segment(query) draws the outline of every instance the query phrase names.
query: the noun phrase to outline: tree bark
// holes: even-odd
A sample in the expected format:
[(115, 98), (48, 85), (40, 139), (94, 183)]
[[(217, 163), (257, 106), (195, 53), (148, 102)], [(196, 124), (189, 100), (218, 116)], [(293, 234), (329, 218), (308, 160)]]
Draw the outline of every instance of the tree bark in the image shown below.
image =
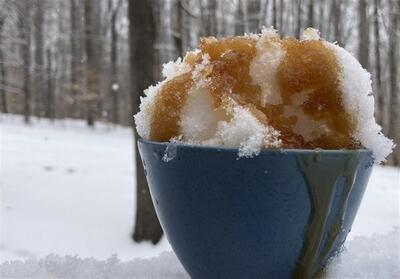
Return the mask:
[(176, 57), (182, 57), (182, 59), (184, 54), (183, 51), (184, 51), (183, 44), (183, 32), (184, 34), (183, 27), (184, 29), (183, 23), (184, 25), (183, 20), (182, 7), (181, 0), (174, 0), (173, 5), (174, 13), (175, 15), (173, 29), (173, 38), (174, 46), (176, 53)]
[(86, 114), (87, 126), (93, 127), (95, 123), (96, 102), (98, 93), (98, 83), (97, 70), (96, 68), (97, 64), (96, 60), (101, 58), (97, 57), (94, 48), (94, 43), (93, 38), (94, 34), (93, 29), (94, 25), (93, 20), (92, 4), (92, 0), (85, 0), (84, 5), (84, 15), (85, 37), (86, 67), (87, 65), (86, 76), (86, 98), (85, 98), (87, 110)]
[(368, 24), (367, 5), (367, 0), (359, 0), (358, 4), (359, 20), (358, 24), (359, 26), (359, 36), (358, 57), (360, 62), (364, 68), (369, 69), (369, 28)]
[(245, 22), (244, 18), (243, 7), (242, 8), (243, 3), (242, 0), (238, 0), (238, 2), (235, 13), (235, 34), (237, 35), (241, 35), (244, 33), (245, 29)]
[(280, 0), (279, 11), (279, 29), (282, 36), (285, 34), (284, 21), (284, 15), (283, 17), (284, 11), (284, 1), (282, 0)]
[(249, 1), (247, 6), (248, 22), (247, 24), (250, 32), (256, 33), (258, 32), (258, 28), (259, 26), (261, 9), (260, 4), (261, 1), (259, 0), (253, 0)]
[(30, 8), (29, 1), (19, 0), (21, 1), (16, 2), (19, 10), (18, 15), (19, 38), (21, 42), (20, 51), (21, 52), (23, 72), (22, 74), (23, 80), (22, 90), (24, 95), (24, 104), (23, 108), (24, 114), (24, 119), (25, 123), (29, 123), (31, 114), (31, 90), (30, 83), (31, 77), (30, 73), (31, 65), (31, 56), (30, 52), (31, 44), (31, 25), (29, 21), (30, 17)]
[(79, 88), (78, 80), (78, 76), (79, 58), (77, 42), (80, 41), (76, 39), (78, 35), (77, 18), (77, 6), (75, 0), (70, 0), (70, 31), (71, 29), (70, 36), (71, 57), (70, 64), (70, 93), (71, 101), (70, 116), (74, 117), (78, 117), (78, 108), (77, 104), (78, 86)]
[(375, 94), (377, 102), (376, 109), (376, 115), (377, 121), (382, 127), (384, 123), (384, 115), (383, 111), (384, 103), (384, 98), (382, 88), (381, 70), (380, 39), (379, 12), (378, 14), (379, 8), (379, 0), (374, 0), (374, 38), (375, 66)]
[(1, 100), (0, 98), (1, 104), (1, 112), (6, 113), (8, 113), (8, 109), (6, 93), (5, 87), (6, 74), (5, 63), (2, 45), (3, 39), (3, 34), (4, 18), (0, 18), (0, 94)]
[(295, 35), (298, 38), (300, 38), (301, 34), (302, 22), (302, 0), (297, 0), (297, 12), (296, 19), (297, 19)]
[(309, 0), (308, 9), (308, 20), (307, 24), (308, 26), (306, 27), (314, 27), (314, 0)]
[[(400, 127), (399, 123), (400, 115), (400, 95), (398, 91), (398, 56), (399, 46), (398, 46), (400, 38), (399, 37), (400, 30), (399, 25), (399, 9), (400, 7), (398, 3), (395, 3), (399, 0), (392, 0), (390, 8), (391, 14), (390, 18), (389, 49), (388, 53), (389, 59), (390, 95), (390, 120), (388, 133), (388, 137), (398, 143), (400, 142)], [(400, 163), (400, 148), (399, 143), (395, 149), (389, 161), (392, 165), (398, 166)]]
[(46, 53), (47, 55), (47, 78), (46, 103), (46, 107), (45, 116), (53, 121), (55, 117), (55, 107), (54, 88), (53, 84), (54, 84), (53, 80), (54, 72), (53, 74), (52, 59), (52, 54), (50, 49), (47, 49)]
[(216, 14), (217, 2), (214, 0), (200, 0), (201, 2), (201, 15), (203, 31), (202, 34), (204, 36), (213, 36), (217, 35), (217, 21)]
[(34, 104), (35, 113), (38, 117), (43, 116), (44, 110), (43, 104), (44, 102), (44, 89), (45, 81), (44, 58), (44, 6), (45, 0), (35, 0), (35, 13), (33, 18), (35, 31), (34, 34), (35, 49), (34, 56), (35, 63), (34, 88), (34, 94), (35, 96), (33, 100)]
[(333, 0), (333, 15), (334, 39), (335, 40), (337, 41), (339, 45), (343, 46), (342, 44), (343, 40), (342, 42), (341, 17), (341, 0)]
[(272, 3), (272, 26), (277, 29), (278, 29), (277, 22), (277, 5), (276, 0), (273, 0)]
[(121, 6), (122, 2), (123, 1), (119, 0), (116, 7), (112, 9), (110, 26), (111, 30), (111, 51), (110, 55), (111, 69), (111, 80), (109, 88), (112, 101), (112, 120), (115, 124), (119, 123), (119, 92), (118, 69), (118, 53), (117, 51), (118, 35), (116, 27), (116, 22), (118, 13)]
[[(153, 47), (155, 39), (155, 28), (153, 15), (152, 2), (151, 0), (144, 1), (140, 0), (129, 0), (128, 16), (129, 20), (129, 37), (130, 55), (132, 102), (132, 111), (135, 115), (139, 109), (140, 96), (143, 95), (143, 90), (154, 82), (154, 74), (152, 66), (154, 61), (153, 52)], [(136, 178), (137, 192), (136, 197), (137, 201), (136, 216), (136, 221), (134, 230), (133, 239), (137, 242), (145, 240), (151, 240), (154, 244), (158, 243), (161, 238), (163, 233), (155, 212), (150, 195), (144, 172), (144, 170), (138, 150), (136, 140), (138, 136), (136, 129), (134, 129), (136, 158)]]

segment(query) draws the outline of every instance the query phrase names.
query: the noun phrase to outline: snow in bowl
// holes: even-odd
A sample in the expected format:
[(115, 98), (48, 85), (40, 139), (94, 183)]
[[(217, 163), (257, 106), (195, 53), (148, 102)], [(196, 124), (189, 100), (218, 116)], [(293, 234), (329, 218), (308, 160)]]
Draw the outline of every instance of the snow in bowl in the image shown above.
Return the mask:
[(195, 278), (310, 278), (321, 272), (331, 256), (338, 252), (350, 230), (367, 184), (374, 161), (371, 151), (363, 149), (339, 150), (263, 149), (258, 155), (251, 158), (238, 156), (238, 148), (214, 147), (176, 143), (162, 143), (139, 139), (139, 149), (146, 172), (152, 198), (157, 214), (168, 239), (176, 254), (191, 277)]

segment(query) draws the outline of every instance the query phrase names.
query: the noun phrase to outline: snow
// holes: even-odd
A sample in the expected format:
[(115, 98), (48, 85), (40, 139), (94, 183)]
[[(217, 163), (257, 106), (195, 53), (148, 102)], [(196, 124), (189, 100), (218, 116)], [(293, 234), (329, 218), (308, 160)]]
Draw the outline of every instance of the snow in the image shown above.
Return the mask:
[(164, 239), (159, 246), (154, 247), (150, 244), (134, 244), (130, 237), (134, 223), (135, 203), (132, 140), (132, 129), (118, 128), (97, 125), (95, 129), (88, 129), (83, 121), (57, 121), (53, 124), (43, 120), (39, 122), (35, 121), (32, 125), (23, 125), (21, 118), (2, 116), (1, 157), (2, 164), (1, 173), (1, 260), (30, 257), (43, 257), (50, 253), (78, 255), (84, 257), (94, 256), (104, 259), (115, 253), (122, 259), (141, 257), (153, 257), (170, 247)]
[[(226, 119), (221, 119), (218, 114), (216, 104), (208, 93), (210, 85), (210, 74), (213, 66), (208, 55), (204, 53), (202, 59), (193, 66), (179, 58), (164, 65), (163, 70), (163, 75), (166, 79), (154, 87), (150, 87), (145, 91), (146, 97), (141, 99), (140, 111), (135, 117), (138, 133), (143, 138), (150, 139), (151, 113), (156, 109), (164, 109), (161, 104), (155, 102), (160, 86), (178, 75), (192, 71), (193, 86), (187, 93), (188, 98), (181, 111), (174, 112), (179, 114), (179, 134), (184, 142), (192, 144), (233, 146), (240, 148), (239, 156), (250, 156), (256, 154), (261, 148), (275, 146), (266, 144), (261, 139), (248, 140), (248, 133), (243, 133), (243, 125), (229, 124), (229, 133), (224, 134), (216, 132), (216, 127), (223, 127), (227, 125)], [(382, 134), (381, 128), (374, 119), (374, 98), (372, 92), (370, 75), (349, 52), (335, 44), (322, 40), (323, 44), (336, 56), (339, 69), (339, 84), (343, 108), (355, 122), (355, 130), (351, 136), (365, 148), (372, 150), (376, 163), (381, 163), (393, 151), (393, 142)], [(256, 54), (250, 63), (249, 73), (254, 84), (261, 88), (260, 101), (261, 106), (282, 104), (282, 93), (278, 83), (277, 72), (286, 54), (279, 35), (276, 29), (263, 27), (261, 34), (249, 34), (244, 37), (256, 41)], [(291, 129), (296, 135), (300, 135), (307, 141), (312, 141), (330, 130), (324, 121), (317, 121), (306, 115), (302, 106), (310, 92), (297, 92), (293, 97), (300, 94), (305, 97), (301, 103), (291, 106), (286, 105), (283, 114), (288, 119), (298, 119)], [(321, 40), (317, 29), (307, 28), (302, 35), (302, 40)], [(233, 133), (237, 135), (243, 134), (244, 138), (232, 140), (228, 137)], [(248, 117), (245, 112), (239, 122), (254, 118)], [(195, 56), (201, 52), (197, 50), (188, 53), (188, 56)], [(218, 41), (215, 37), (203, 38), (203, 41)], [(268, 135), (267, 144), (270, 138), (275, 138), (275, 134)], [(268, 131), (277, 132), (269, 127), (263, 128)], [(220, 110), (229, 110), (229, 108), (219, 107)], [(235, 116), (231, 118), (235, 121), (239, 118)], [(252, 122), (248, 126), (254, 126)], [(218, 136), (223, 136), (222, 140)], [(233, 94), (238, 92), (229, 92)]]
[(381, 132), (381, 128), (376, 122), (374, 116), (374, 98), (372, 93), (371, 76), (369, 72), (363, 68), (356, 58), (343, 48), (331, 43), (325, 41), (325, 45), (332, 50), (335, 54), (341, 69), (340, 87), (342, 92), (342, 99), (345, 110), (356, 119), (357, 125), (354, 137), (360, 141), (364, 147), (372, 150), (376, 163), (382, 162), (392, 151), (393, 147), (393, 141), (385, 137)]
[[(83, 122), (70, 120), (50, 122), (45, 120), (36, 121), (31, 125), (23, 125), (21, 117), (1, 115), (1, 168), (0, 181), (1, 185), (0, 274), (2, 278), (188, 278), (165, 238), (156, 246), (146, 243), (136, 244), (129, 239), (133, 225), (135, 200), (133, 182), (132, 130), (126, 128), (98, 125), (93, 129), (87, 128)], [(400, 222), (400, 170), (392, 167), (375, 166), (359, 212), (345, 246), (345, 251), (332, 261), (327, 272), (327, 278), (399, 278)]]

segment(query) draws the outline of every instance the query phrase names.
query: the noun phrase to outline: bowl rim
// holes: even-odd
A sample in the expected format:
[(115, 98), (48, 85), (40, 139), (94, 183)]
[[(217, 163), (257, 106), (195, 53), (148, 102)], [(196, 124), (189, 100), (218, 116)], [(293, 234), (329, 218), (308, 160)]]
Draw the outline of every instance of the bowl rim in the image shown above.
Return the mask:
[[(361, 149), (323, 149), (319, 148), (313, 149), (290, 149), (278, 148), (274, 149), (270, 148), (266, 148), (260, 150), (259, 154), (264, 153), (298, 153), (303, 154), (308, 153), (319, 154), (317, 153), (336, 154), (364, 153), (367, 154), (372, 155), (372, 150), (363, 148)], [(166, 148), (171, 144), (175, 145), (181, 149), (189, 149), (208, 150), (212, 151), (212, 150), (220, 152), (222, 151), (231, 152), (235, 152), (235, 153), (239, 152), (239, 148), (235, 147), (218, 146), (210, 145), (201, 145), (178, 142), (173, 143), (169, 142), (161, 142), (153, 141), (138, 137), (137, 140), (140, 143), (148, 145), (164, 146)]]

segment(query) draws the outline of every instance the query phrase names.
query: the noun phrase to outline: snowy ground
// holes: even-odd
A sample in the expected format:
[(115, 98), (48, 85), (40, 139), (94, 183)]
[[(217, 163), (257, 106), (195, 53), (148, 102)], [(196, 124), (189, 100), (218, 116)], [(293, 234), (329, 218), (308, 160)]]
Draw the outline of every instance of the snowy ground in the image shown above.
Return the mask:
[[(26, 277), (30, 278), (188, 278), (165, 239), (157, 246), (146, 244), (134, 244), (130, 238), (134, 217), (134, 200), (131, 130), (102, 125), (92, 129), (87, 128), (82, 121), (57, 121), (52, 124), (45, 120), (35, 122), (31, 125), (23, 125), (21, 117), (0, 115), (1, 154), (0, 176), (1, 189), (0, 216), (1, 220), (0, 237), (0, 278)], [(400, 170), (388, 167), (375, 167), (366, 193), (352, 231), (345, 245), (347, 250), (334, 260), (328, 271), (328, 278), (400, 278), (400, 234), (399, 230), (400, 210)]]

